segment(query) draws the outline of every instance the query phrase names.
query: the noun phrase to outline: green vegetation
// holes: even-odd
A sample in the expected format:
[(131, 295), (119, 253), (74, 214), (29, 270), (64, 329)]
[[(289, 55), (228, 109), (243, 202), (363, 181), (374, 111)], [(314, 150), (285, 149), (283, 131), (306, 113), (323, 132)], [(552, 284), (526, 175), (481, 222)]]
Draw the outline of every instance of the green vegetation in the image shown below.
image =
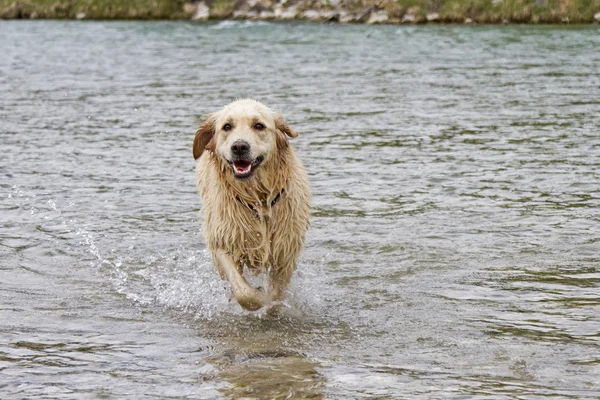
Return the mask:
[[(355, 14), (357, 18), (349, 18), (348, 22), (363, 22), (368, 20), (364, 15), (375, 10), (386, 12), (388, 19), (383, 22), (394, 23), (404, 22), (421, 23), (427, 22), (460, 23), (468, 21), (483, 23), (587, 23), (594, 22), (594, 15), (600, 12), (600, 0), (344, 0), (340, 2), (329, 0), (287, 0), (283, 8), (294, 7), (298, 10), (297, 18), (301, 18), (300, 12), (305, 10), (330, 11), (341, 11)], [(194, 13), (198, 1), (182, 0), (0, 0), (0, 18), (7, 18), (147, 19), (190, 19)], [(210, 9), (210, 18), (217, 19), (231, 18), (235, 10), (249, 10), (250, 4), (254, 4), (251, 9), (259, 7), (259, 11), (273, 9), (280, 3), (276, 0), (264, 0), (257, 3), (246, 0), (208, 0), (204, 2)], [(257, 18), (258, 13), (249, 13), (246, 18)], [(241, 12), (240, 18), (247, 14)]]
[(210, 6), (210, 14), (212, 18), (219, 19), (223, 19), (230, 18), (232, 15), (236, 4), (236, 0), (215, 0)]
[(595, 13), (600, 12), (600, 0), (397, 0), (387, 2), (384, 6), (390, 18), (402, 18), (408, 15), (414, 16), (414, 22), (424, 22), (435, 13), (435, 20), (441, 22), (463, 22), (468, 18), (474, 22), (487, 23), (500, 23), (504, 22), (521, 23), (586, 23), (593, 22)]
[(12, 0), (0, 0), (0, 18), (48, 18), (71, 19), (79, 18), (94, 19), (177, 19), (186, 17), (183, 11), (183, 1), (163, 0), (32, 0), (26, 1)]
[(438, 1), (440, 20), (445, 21), (460, 21), (470, 17), (475, 22), (498, 23), (506, 21), (521, 23), (529, 23), (590, 22), (594, 21), (594, 14), (600, 10), (600, 0), (451, 0), (449, 1)]

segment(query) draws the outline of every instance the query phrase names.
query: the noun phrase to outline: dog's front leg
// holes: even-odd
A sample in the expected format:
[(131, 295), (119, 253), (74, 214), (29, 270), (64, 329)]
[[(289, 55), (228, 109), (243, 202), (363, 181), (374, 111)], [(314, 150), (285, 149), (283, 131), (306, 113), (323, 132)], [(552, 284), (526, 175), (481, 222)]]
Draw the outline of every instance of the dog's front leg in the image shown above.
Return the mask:
[(291, 278), (295, 269), (295, 263), (289, 262), (280, 267), (273, 267), (269, 272), (269, 289), (268, 291), (270, 301), (282, 301), (285, 297), (287, 289), (291, 280)]
[(230, 283), (232, 292), (237, 302), (246, 310), (255, 311), (263, 307), (269, 300), (263, 290), (255, 288), (249, 285), (238, 269), (232, 257), (227, 254), (224, 250), (217, 250), (215, 257), (215, 261), (217, 264), (217, 268), (221, 273), (225, 274), (225, 276)]

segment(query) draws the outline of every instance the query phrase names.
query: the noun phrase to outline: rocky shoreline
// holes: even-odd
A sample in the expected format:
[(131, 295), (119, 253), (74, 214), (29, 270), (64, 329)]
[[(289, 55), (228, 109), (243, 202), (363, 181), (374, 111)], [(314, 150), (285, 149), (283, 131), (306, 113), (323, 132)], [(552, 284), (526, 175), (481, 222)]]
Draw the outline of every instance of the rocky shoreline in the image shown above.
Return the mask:
[(114, 0), (98, 1), (80, 0), (30, 1), (0, 0), (0, 19), (37, 19), (42, 18), (65, 19), (146, 19), (215, 20), (229, 19), (250, 20), (300, 20), (345, 23), (390, 24), (454, 23), (600, 23), (600, 0), (206, 0), (190, 2), (169, 0)]
[[(583, 12), (562, 8), (562, 10), (545, 10), (541, 8), (535, 12), (534, 8), (525, 6), (521, 9), (506, 7), (507, 0), (495, 0), (485, 1), (489, 7), (471, 7), (476, 2), (454, 1), (391, 1), (297, 0), (242, 0), (232, 1), (222, 0), (210, 1), (206, 0), (195, 3), (186, 3), (184, 10), (191, 19), (222, 19), (226, 18), (250, 20), (303, 20), (329, 22), (378, 24), (461, 23), (587, 23), (600, 22), (600, 0), (596, 3), (595, 12)], [(542, 3), (546, 0), (535, 0), (536, 5)]]

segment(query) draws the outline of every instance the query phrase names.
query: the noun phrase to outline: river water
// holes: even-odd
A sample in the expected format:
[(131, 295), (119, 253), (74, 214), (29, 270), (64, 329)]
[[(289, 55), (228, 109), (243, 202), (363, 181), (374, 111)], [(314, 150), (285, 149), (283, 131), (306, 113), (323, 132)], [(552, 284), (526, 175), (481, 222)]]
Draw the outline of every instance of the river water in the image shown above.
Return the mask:
[[(100, 398), (252, 398), (379, 399), (484, 398), (599, 398), (600, 392), (600, 32), (597, 26), (577, 27), (354, 26), (252, 22), (189, 23), (183, 22), (0, 22), (0, 395), (1, 399)], [(239, 97), (253, 97), (280, 111), (300, 134), (292, 143), (307, 167), (314, 197), (311, 226), (285, 310), (279, 315), (244, 312), (229, 296), (210, 261), (201, 234), (191, 143), (201, 116)]]

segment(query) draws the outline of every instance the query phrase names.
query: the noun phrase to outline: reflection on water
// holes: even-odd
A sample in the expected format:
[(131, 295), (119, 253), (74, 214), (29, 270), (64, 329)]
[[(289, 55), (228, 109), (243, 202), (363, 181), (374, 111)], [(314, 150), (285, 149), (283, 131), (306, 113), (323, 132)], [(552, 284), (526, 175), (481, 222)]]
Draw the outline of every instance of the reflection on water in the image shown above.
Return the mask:
[[(273, 320), (274, 316), (266, 319), (257, 319), (241, 326), (220, 327), (217, 331), (221, 338), (216, 341), (222, 342), (223, 348), (218, 352), (206, 358), (218, 371), (217, 380), (224, 383), (219, 390), (229, 398), (271, 398), (275, 399), (298, 398), (322, 399), (326, 378), (318, 371), (323, 367), (317, 362), (312, 360), (299, 350), (294, 351), (286, 350), (291, 348), (298, 349), (304, 347), (298, 341), (298, 334), (294, 325), (302, 322)], [(202, 379), (211, 379), (206, 376)]]
[(294, 398), (315, 399), (322, 399), (325, 379), (316, 369), (318, 365), (302, 356), (289, 355), (282, 353), (256, 353), (250, 356), (246, 360), (234, 361), (219, 366), (223, 372), (219, 375), (230, 384), (221, 391), (229, 398), (284, 399)]
[[(597, 27), (411, 27), (229, 22), (219, 23), (10, 21), (0, 24), (3, 54), (0, 60), (0, 302), (0, 389), (4, 398), (344, 398), (598, 398), (600, 391), (600, 295), (600, 186), (600, 135), (600, 60)], [(301, 135), (292, 142), (309, 171), (314, 205), (308, 241), (292, 283), (291, 293), (280, 313), (246, 313), (230, 300), (225, 284), (219, 280), (202, 240), (190, 142), (201, 115), (236, 97), (252, 96), (281, 111)]]
[[(212, 367), (201, 378), (206, 381), (214, 381), (219, 390), (229, 398), (271, 398), (276, 399), (297, 398), (316, 399), (325, 398), (326, 377), (324, 373), (325, 366), (320, 363), (318, 354), (313, 354), (314, 347), (326, 346), (333, 341), (344, 341), (352, 337), (352, 330), (344, 323), (327, 319), (311, 314), (311, 310), (296, 306), (294, 309), (280, 309), (275, 312), (264, 312), (260, 315), (237, 315), (223, 314), (220, 318), (198, 322), (198, 328), (203, 336), (208, 335), (213, 339), (216, 345), (206, 350), (209, 355), (206, 359)], [(316, 346), (313, 340), (318, 340), (323, 343)]]

